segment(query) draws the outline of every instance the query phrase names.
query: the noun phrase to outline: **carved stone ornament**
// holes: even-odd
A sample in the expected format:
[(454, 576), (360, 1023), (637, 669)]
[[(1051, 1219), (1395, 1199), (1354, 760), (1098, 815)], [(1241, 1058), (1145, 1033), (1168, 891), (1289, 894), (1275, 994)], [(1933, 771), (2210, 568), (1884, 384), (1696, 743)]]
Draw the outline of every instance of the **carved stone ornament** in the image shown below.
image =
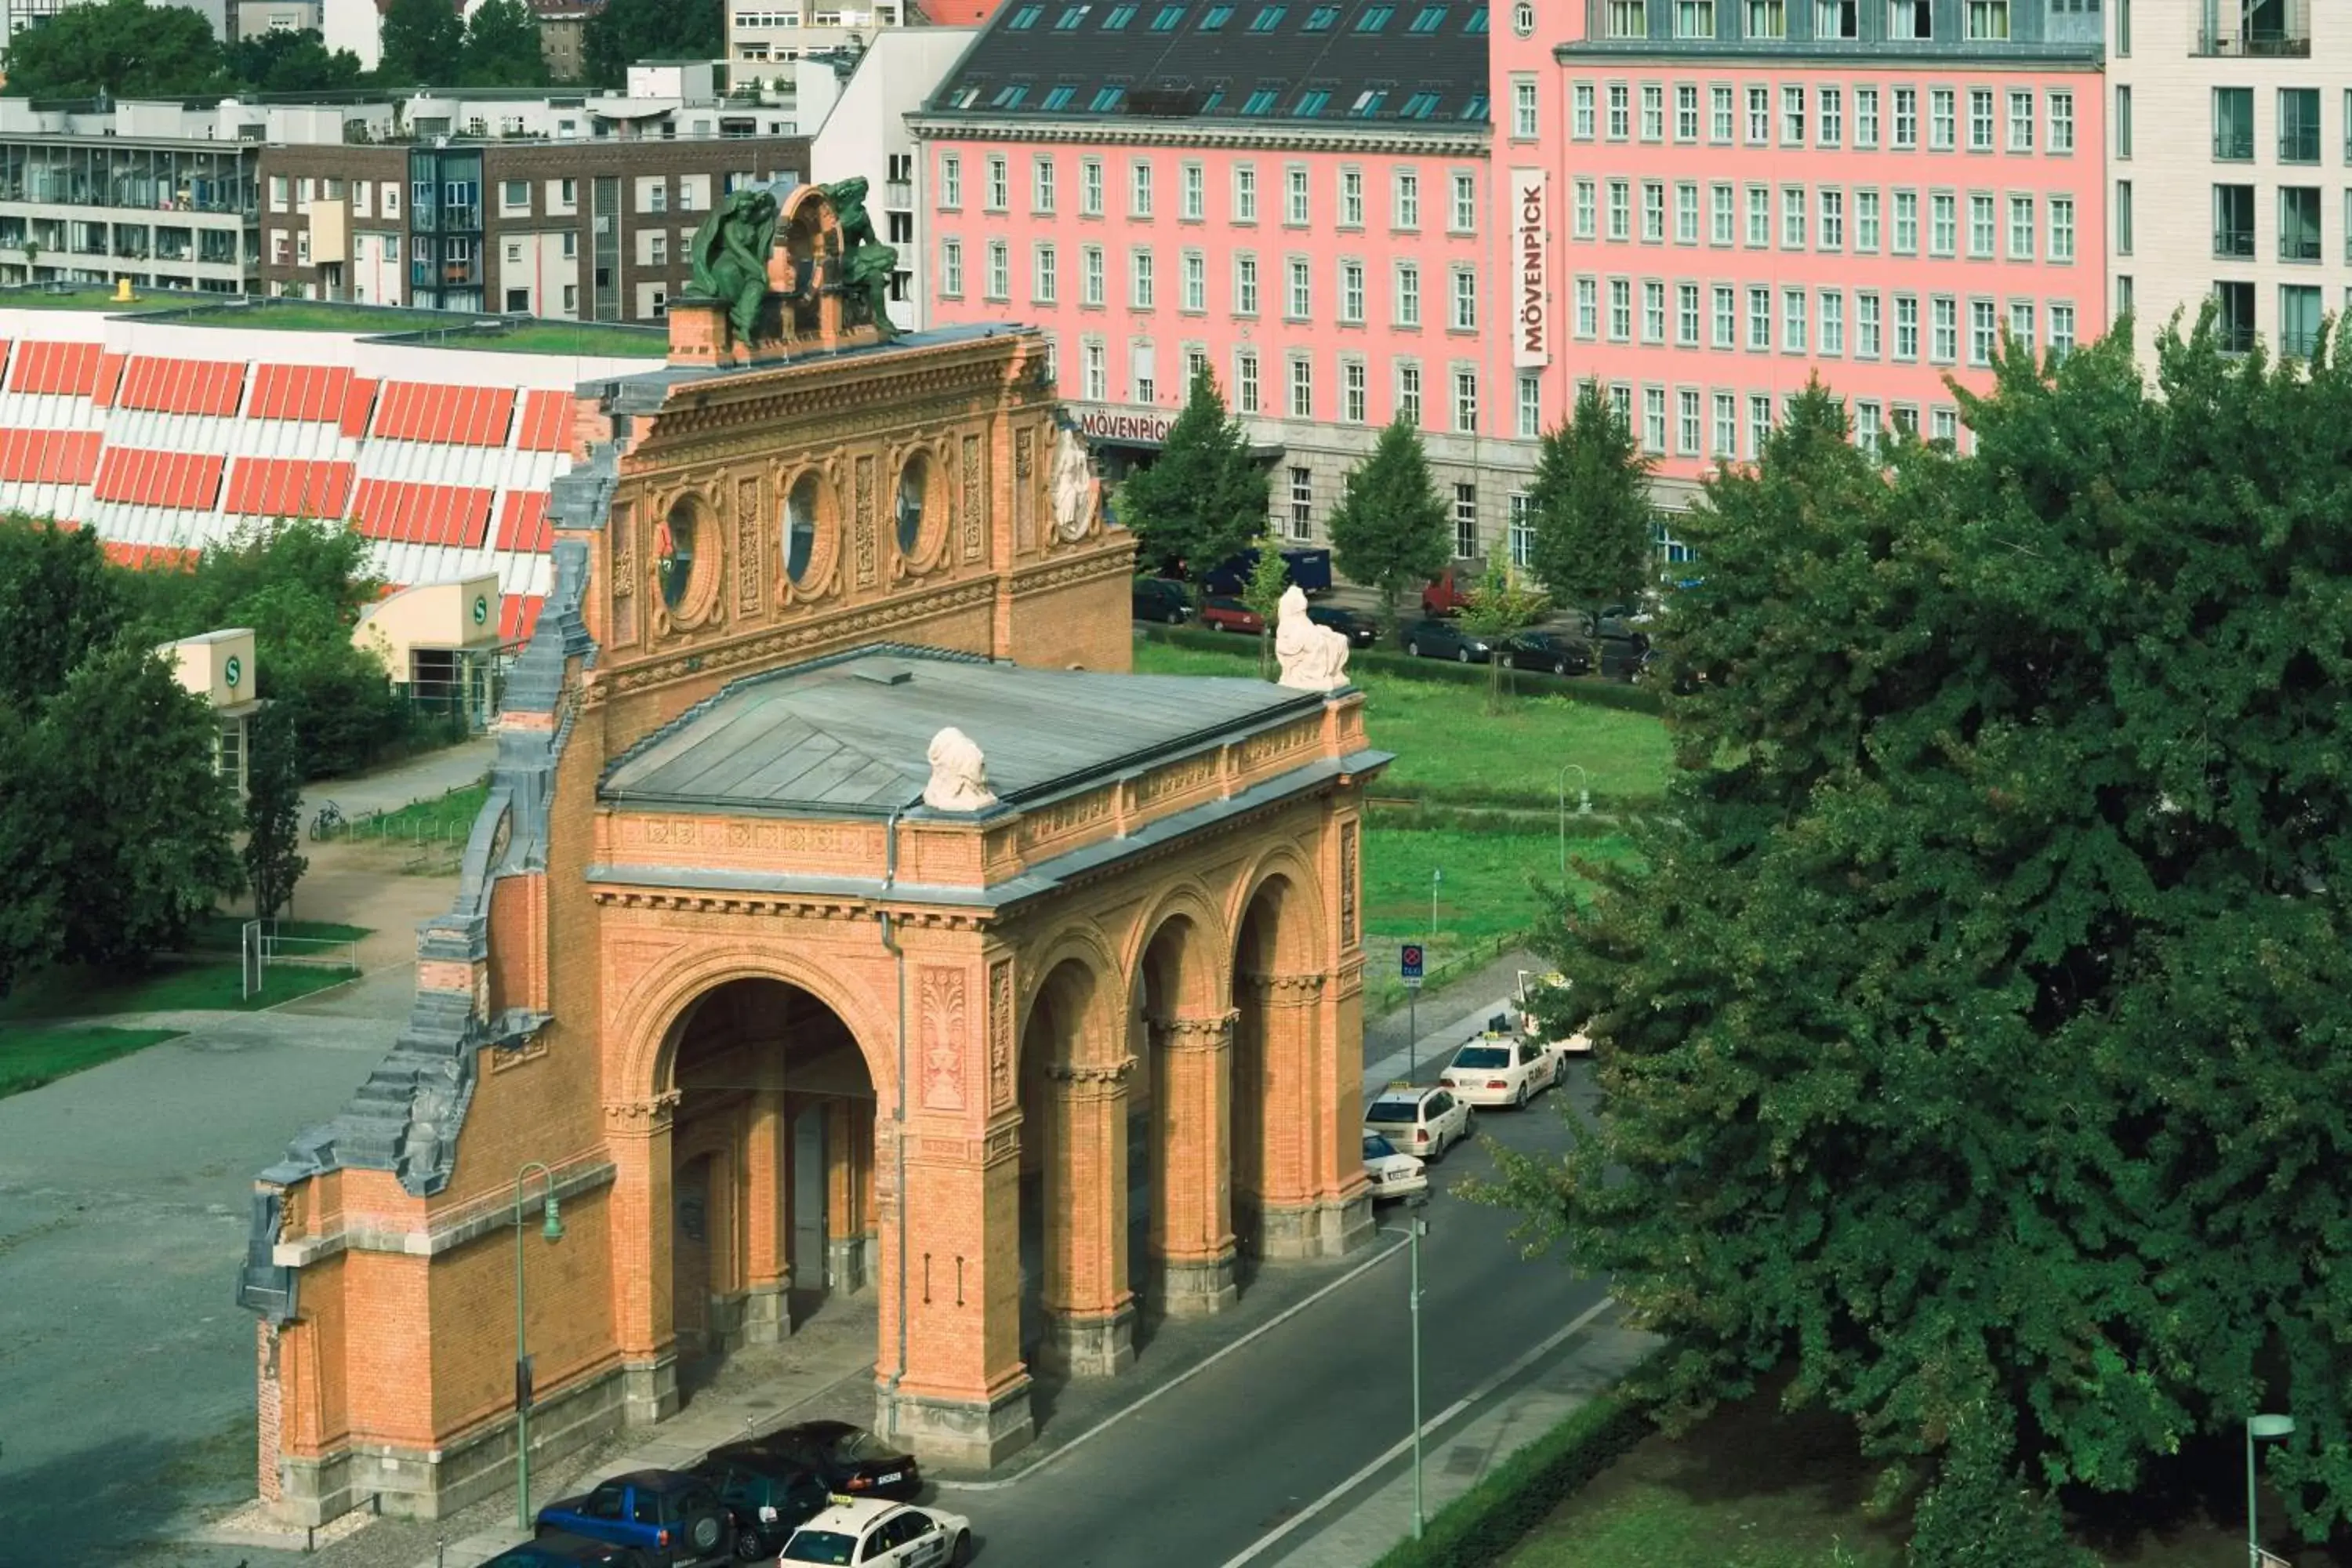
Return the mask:
[(603, 1108), (608, 1133), (628, 1136), (645, 1136), (666, 1130), (670, 1126), (680, 1100), (679, 1091), (670, 1090), (645, 1099), (632, 1101), (606, 1102)]
[(1275, 649), (1280, 668), (1279, 685), (1302, 690), (1328, 691), (1346, 685), (1346, 668), (1350, 651), (1348, 638), (1337, 630), (1318, 625), (1310, 618), (1306, 593), (1295, 584), (1285, 590), (1279, 602)]
[(982, 811), (998, 805), (998, 798), (989, 787), (984, 757), (979, 746), (961, 731), (950, 726), (939, 731), (929, 743), (927, 756), (932, 773), (923, 794), (924, 805), (942, 812), (967, 813)]
[(1136, 1065), (1136, 1058), (1130, 1056), (1111, 1062), (1074, 1064), (1070, 1063), (1052, 1063), (1047, 1069), (1048, 1076), (1055, 1082), (1086, 1085), (1110, 1085), (1125, 1080)]
[(1049, 479), (1056, 533), (1066, 542), (1083, 540), (1090, 532), (1095, 522), (1098, 488), (1086, 444), (1075, 427), (1065, 424), (1057, 429)]
[(1171, 1052), (1217, 1051), (1229, 1047), (1239, 1014), (1237, 1008), (1215, 1016), (1155, 1020), (1153, 1029), (1160, 1047)]
[(927, 1110), (950, 1111), (965, 1109), (965, 1053), (967, 1035), (966, 980), (962, 969), (943, 965), (923, 965), (920, 977), (920, 1008), (922, 1051), (922, 1103)]

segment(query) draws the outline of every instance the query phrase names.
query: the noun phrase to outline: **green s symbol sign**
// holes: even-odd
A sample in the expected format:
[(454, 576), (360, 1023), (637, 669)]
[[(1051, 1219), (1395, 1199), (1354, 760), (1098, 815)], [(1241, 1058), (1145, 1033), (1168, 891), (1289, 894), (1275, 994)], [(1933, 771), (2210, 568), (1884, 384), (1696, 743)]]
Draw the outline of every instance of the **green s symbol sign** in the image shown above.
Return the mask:
[(486, 624), (488, 611), (487, 596), (478, 595), (472, 605), (472, 618), (475, 624), (478, 626)]
[(237, 687), (241, 680), (242, 671), (241, 658), (237, 656), (232, 655), (226, 659), (224, 668), (224, 682), (231, 689)]

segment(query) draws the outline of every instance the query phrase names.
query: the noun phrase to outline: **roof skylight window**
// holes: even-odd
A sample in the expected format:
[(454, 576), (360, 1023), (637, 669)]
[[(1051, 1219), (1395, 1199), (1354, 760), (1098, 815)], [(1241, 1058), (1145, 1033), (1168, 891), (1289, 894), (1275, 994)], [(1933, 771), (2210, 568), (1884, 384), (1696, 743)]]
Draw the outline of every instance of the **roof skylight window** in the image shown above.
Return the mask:
[(1125, 97), (1125, 89), (1118, 86), (1106, 86), (1097, 90), (1089, 108), (1095, 112), (1108, 112), (1118, 108)]
[(991, 102), (991, 107), (997, 109), (1017, 109), (1024, 102), (1028, 89), (1026, 85), (1016, 84), (1001, 89)]
[(1205, 33), (1220, 32), (1233, 16), (1234, 7), (1228, 4), (1210, 6), (1204, 13), (1199, 25), (1199, 30)]
[(1033, 27), (1042, 16), (1044, 7), (1039, 5), (1033, 4), (1023, 5), (1013, 12), (1007, 23), (1008, 30), (1027, 30)]
[(1056, 86), (1050, 89), (1041, 104), (1041, 109), (1047, 111), (1057, 111), (1067, 108), (1075, 95), (1076, 88), (1066, 84)]
[(1090, 5), (1079, 5), (1065, 7), (1055, 22), (1055, 30), (1071, 30), (1079, 26), (1091, 9)]
[(1488, 31), (1488, 8), (1481, 5), (1474, 9), (1465, 22), (1464, 31), (1465, 35), (1486, 35)]
[(1436, 91), (1423, 90), (1415, 92), (1409, 97), (1400, 110), (1401, 117), (1408, 119), (1428, 119), (1433, 115), (1438, 104), (1440, 96)]
[(1448, 14), (1448, 7), (1442, 5), (1427, 5), (1420, 9), (1410, 25), (1409, 31), (1414, 34), (1434, 34), (1441, 28)]
[(1312, 118), (1319, 116), (1328, 105), (1331, 96), (1328, 90), (1313, 89), (1303, 93), (1295, 110), (1296, 116), (1303, 118)]
[(1163, 5), (1153, 19), (1152, 30), (1156, 32), (1170, 32), (1175, 30), (1182, 19), (1185, 8), (1180, 5)]
[(1385, 89), (1369, 89), (1360, 93), (1350, 107), (1349, 114), (1354, 117), (1372, 117), (1381, 112), (1387, 95)]
[(1360, 33), (1378, 33), (1382, 31), (1394, 14), (1394, 6), (1383, 5), (1370, 7), (1360, 16), (1355, 30)]
[(1488, 119), (1489, 108), (1488, 97), (1484, 90), (1475, 93), (1468, 100), (1460, 114), (1460, 120), (1472, 122), (1483, 122)]
[(1129, 4), (1115, 5), (1107, 15), (1103, 23), (1103, 31), (1124, 31), (1136, 16), (1138, 6)]
[(1276, 88), (1262, 88), (1254, 91), (1244, 103), (1241, 113), (1251, 116), (1265, 115), (1271, 111), (1279, 97), (1279, 89)]
[(1333, 5), (1318, 5), (1311, 12), (1303, 27), (1303, 31), (1312, 33), (1330, 31), (1339, 16), (1339, 7)]
[(1261, 8), (1253, 19), (1249, 30), (1255, 33), (1269, 33), (1278, 27), (1286, 13), (1286, 7), (1280, 5), (1268, 5)]

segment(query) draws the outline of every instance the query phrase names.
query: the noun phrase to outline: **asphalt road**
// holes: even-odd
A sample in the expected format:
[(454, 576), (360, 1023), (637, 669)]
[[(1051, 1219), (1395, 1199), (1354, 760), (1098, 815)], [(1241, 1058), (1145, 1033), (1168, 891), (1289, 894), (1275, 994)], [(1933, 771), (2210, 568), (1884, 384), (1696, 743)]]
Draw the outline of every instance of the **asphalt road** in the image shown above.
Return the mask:
[[(936, 1503), (973, 1518), (981, 1566), (1047, 1563), (1065, 1568), (1225, 1563), (1402, 1440), (1412, 1429), (1407, 1258), (1401, 1247), (1369, 1270), (1071, 1452), (1009, 1487), (984, 1492), (944, 1491)], [(1474, 1142), (1457, 1147), (1435, 1168), (1423, 1249), (1423, 1415), (1441, 1411), (1603, 1298), (1605, 1283), (1576, 1280), (1557, 1258), (1525, 1261), (1508, 1235), (1514, 1215), (1467, 1202), (1450, 1191), (1463, 1177), (1492, 1173), (1492, 1156)], [(1560, 1102), (1588, 1098), (1589, 1068), (1573, 1064), (1568, 1084), (1526, 1110), (1481, 1114), (1477, 1131), (1520, 1151), (1564, 1150), (1568, 1140)], [(1313, 1534), (1309, 1526), (1252, 1564), (1272, 1564)], [(1444, 1432), (1425, 1439), (1432, 1464), (1443, 1461)], [(1430, 1009), (1450, 1019), (1467, 1011), (1467, 999)], [(1379, 1221), (1395, 1226), (1405, 1211), (1384, 1205)], [(1458, 998), (1477, 999), (1485, 988), (1464, 987)], [(1398, 1245), (1384, 1235), (1370, 1257)]]

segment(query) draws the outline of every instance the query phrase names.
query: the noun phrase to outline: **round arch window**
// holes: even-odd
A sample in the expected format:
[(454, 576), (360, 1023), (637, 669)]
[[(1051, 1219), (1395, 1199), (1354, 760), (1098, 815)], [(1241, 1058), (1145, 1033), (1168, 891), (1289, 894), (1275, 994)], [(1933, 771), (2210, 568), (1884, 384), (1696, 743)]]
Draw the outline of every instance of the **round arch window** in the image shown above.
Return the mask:
[(813, 473), (803, 473), (789, 490), (785, 510), (785, 570), (793, 584), (802, 584), (814, 559), (816, 539), (819, 490), (818, 478)]
[(921, 538), (928, 487), (928, 463), (920, 453), (910, 457), (900, 469), (896, 498), (896, 534), (898, 551), (902, 557), (912, 557)]
[(656, 555), (660, 591), (665, 604), (675, 613), (685, 605), (693, 582), (698, 540), (698, 506), (691, 496), (680, 497), (671, 508), (656, 539)]
[(1535, 6), (1530, 0), (1520, 0), (1514, 9), (1514, 25), (1516, 32), (1522, 37), (1531, 36), (1535, 30), (1537, 20)]

